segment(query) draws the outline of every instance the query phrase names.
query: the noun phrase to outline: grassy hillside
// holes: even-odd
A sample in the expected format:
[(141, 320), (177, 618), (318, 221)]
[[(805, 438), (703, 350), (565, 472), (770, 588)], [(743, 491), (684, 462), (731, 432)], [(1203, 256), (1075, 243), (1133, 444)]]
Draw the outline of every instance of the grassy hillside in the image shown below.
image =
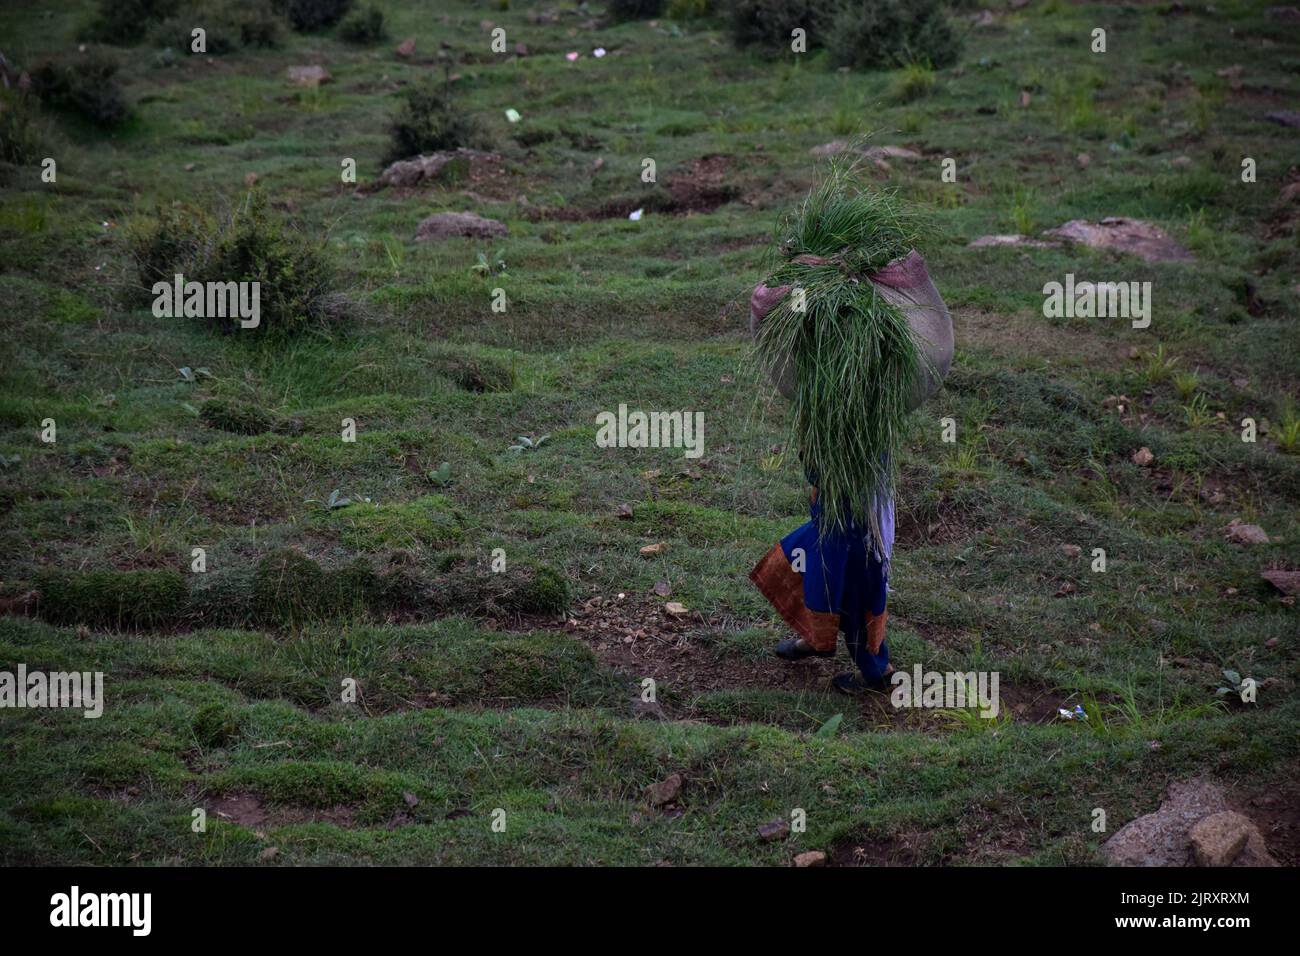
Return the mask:
[[(0, 598), (0, 669), (104, 671), (107, 701), (100, 720), (60, 710), (0, 710), (0, 862), (18, 863), (783, 863), (814, 848), (842, 863), (1097, 863), (1093, 808), (1106, 809), (1109, 831), (1156, 806), (1168, 781), (1206, 773), (1229, 784), (1243, 808), (1260, 794), (1296, 795), (1297, 610), (1258, 574), (1300, 565), (1299, 138), (1267, 115), (1300, 103), (1298, 28), (1253, 2), (992, 5), (992, 23), (951, 12), (964, 52), (946, 69), (839, 71), (824, 52), (781, 54), (733, 47), (724, 17), (618, 23), (568, 2), (423, 2), (386, 5), (388, 38), (370, 45), (285, 30), (281, 46), (195, 56), (148, 33), (133, 47), (108, 47), (132, 114), (110, 129), (53, 106), (40, 111), (38, 156), (57, 159), (57, 181), (41, 182), (39, 161), (7, 166), (0, 192)], [(783, 664), (768, 653), (785, 630), (745, 575), (772, 542), (806, 518), (807, 489), (789, 439), (788, 407), (759, 376), (745, 329), (749, 291), (765, 274), (777, 220), (814, 182), (817, 145), (860, 135), (921, 154), (867, 165), (868, 179), (931, 207), (941, 232), (926, 261), (954, 316), (958, 355), (943, 392), (912, 416), (901, 478), (889, 640), (899, 667), (1000, 671), (1004, 713), (994, 721), (833, 696), (828, 682), (849, 660)], [(156, 319), (138, 290), (127, 235), (174, 201), (221, 215), (253, 188), (322, 247), (352, 305), (347, 321), (285, 339), (220, 334), (196, 319)], [(457, 112), (475, 119), (492, 162), (460, 164), (423, 186), (378, 188), (401, 91), (424, 77), (450, 77)], [(1193, 253), (1191, 261), (1157, 263), (1077, 246), (969, 248), (971, 240), (1109, 216), (1151, 220)], [(17, 69), (72, 54), (94, 4), (53, 0), (0, 13), (0, 52)], [(596, 447), (596, 415), (618, 408), (703, 411), (706, 453)], [(1152, 320), (1043, 317), (1043, 284), (1077, 279), (1152, 282)], [(415, 242), (416, 225), (437, 211), (473, 211), (507, 225), (505, 238)], [(1225, 667), (1264, 682), (1254, 705), (1215, 698)], [(764, 843), (756, 827), (806, 810), (807, 831)], [(287, 68), (323, 64), (333, 80), (315, 89), (292, 85)], [(1224, 534), (1233, 519), (1263, 527), (1271, 542), (1239, 545)], [(685, 782), (677, 799), (655, 807), (645, 789), (678, 773)], [(657, 682), (659, 708), (637, 705), (645, 678)], [(509, 54), (490, 52), (492, 27), (505, 27)], [(1107, 29), (1108, 53), (1088, 49), (1096, 26)], [(1260, 424), (1256, 443), (1240, 440), (1244, 417)], [(193, 809), (208, 810), (206, 833), (191, 831)], [(1081, 703), (1088, 722), (1056, 719)]]

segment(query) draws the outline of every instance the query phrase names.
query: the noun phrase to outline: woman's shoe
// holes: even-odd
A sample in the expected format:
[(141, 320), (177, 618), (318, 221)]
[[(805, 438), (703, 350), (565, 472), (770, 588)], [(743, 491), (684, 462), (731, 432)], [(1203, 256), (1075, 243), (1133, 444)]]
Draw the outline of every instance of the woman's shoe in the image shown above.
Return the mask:
[(892, 688), (889, 679), (893, 673), (892, 669), (877, 683), (869, 683), (858, 674), (853, 672), (849, 672), (835, 676), (832, 680), (833, 687), (840, 692), (851, 695), (857, 695), (868, 691), (882, 693), (886, 693)]
[(794, 661), (809, 657), (831, 658), (835, 656), (835, 650), (825, 651), (819, 651), (802, 642), (800, 638), (789, 638), (781, 641), (775, 646), (774, 654), (787, 660)]

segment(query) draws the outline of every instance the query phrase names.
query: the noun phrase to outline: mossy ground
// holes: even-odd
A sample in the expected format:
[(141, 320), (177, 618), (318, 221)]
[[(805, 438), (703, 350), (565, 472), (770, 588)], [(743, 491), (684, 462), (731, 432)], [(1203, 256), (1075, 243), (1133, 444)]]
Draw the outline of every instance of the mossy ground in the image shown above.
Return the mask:
[[(1244, 791), (1269, 789), (1295, 777), (1296, 614), (1257, 572), (1298, 563), (1300, 460), (1284, 439), (1297, 400), (1297, 207), (1280, 196), (1300, 153), (1293, 132), (1262, 117), (1295, 105), (1300, 65), (1290, 26), (1243, 2), (1199, 6), (1035, 4), (968, 32), (964, 57), (918, 99), (895, 95), (896, 73), (837, 73), (822, 60), (736, 52), (709, 21), (588, 27), (586, 13), (532, 24), (536, 5), (454, 2), (391, 6), (389, 42), (370, 48), (291, 34), (282, 49), (165, 59), (146, 46), (122, 58), (134, 118), (114, 135), (55, 121), (56, 185), (28, 166), (0, 194), (0, 293), (7, 327), (0, 357), (0, 579), (5, 597), (36, 587), (44, 570), (80, 576), (86, 611), (56, 625), (17, 617), (0, 620), (0, 668), (104, 670), (108, 703), (98, 721), (61, 711), (0, 711), (0, 859), (7, 863), (253, 863), (272, 844), (279, 862), (785, 863), (795, 850), (859, 843), (908, 847), (908, 862), (1095, 862), (1094, 807), (1106, 809), (1111, 828), (1155, 806), (1168, 780), (1209, 773)], [(906, 720), (825, 693), (829, 664), (790, 669), (765, 653), (783, 631), (745, 574), (774, 540), (805, 518), (806, 488), (787, 439), (787, 408), (761, 383), (742, 327), (774, 221), (814, 181), (810, 147), (865, 130), (925, 155), (869, 174), (934, 207), (944, 238), (926, 257), (957, 324), (957, 362), (944, 391), (913, 418), (902, 465), (890, 643), (900, 665), (1002, 671), (1005, 696), (1091, 707), (1095, 724), (1053, 723), (1028, 705), (1006, 721)], [(242, 195), (246, 175), (320, 235), (367, 318), (353, 327), (266, 344), (153, 314), (124, 295), (134, 275), (120, 235), (130, 221), (176, 199), (218, 210)], [(496, 178), (372, 192), (399, 90), (434, 69), (440, 40), (450, 42), (460, 103), (479, 117), (505, 160)], [(969, 250), (969, 239), (1110, 215), (1152, 219), (1193, 250), (1195, 263), (1153, 264), (1074, 248)], [(1154, 284), (1152, 328), (1112, 319), (1044, 319), (1041, 287), (1065, 274)], [(595, 415), (618, 407), (703, 410), (707, 453), (597, 448)], [(3, 13), (4, 55), (20, 65), (71, 46), (90, 5), (59, 1)], [(286, 547), (307, 557), (357, 601), (310, 606), (256, 599), (258, 561)], [(103, 598), (112, 572), (181, 574), (178, 617), (161, 626)], [(506, 240), (414, 243), (415, 225), (432, 211), (465, 209), (507, 222)], [(205, 835), (191, 832), (191, 809), (243, 794), (300, 816), (263, 829), (212, 815)], [(1213, 704), (1222, 667), (1271, 682), (1251, 707)], [(650, 811), (642, 789), (676, 771), (687, 779), (677, 815)], [(805, 808), (809, 829), (785, 844), (762, 844), (756, 826)], [(288, 87), (285, 67), (319, 60), (335, 78), (316, 92)], [(646, 676), (657, 679), (666, 719), (636, 719), (629, 708)], [(1246, 547), (1223, 539), (1233, 517), (1264, 526), (1273, 543)], [(487, 17), (530, 50), (524, 58), (490, 56)], [(418, 621), (381, 584), (397, 579), (428, 601)], [(489, 564), (499, 547), (521, 583), (497, 593)], [(1249, 415), (1266, 426), (1258, 443), (1242, 443), (1237, 423)], [(357, 159), (361, 192), (338, 181), (345, 157)], [(1110, 53), (1088, 51), (1096, 25), (1108, 28)], [(846, 720), (830, 740), (811, 735), (837, 712)], [(691, 614), (665, 616), (659, 583)], [(534, 450), (508, 451), (519, 435), (551, 437)], [(404, 62), (390, 48), (410, 35), (420, 52)], [(657, 160), (658, 184), (640, 183), (642, 158)], [(940, 182), (941, 158), (957, 160), (958, 182)], [(940, 442), (943, 417), (959, 423), (956, 445)], [(1256, 159), (1258, 183), (1240, 181), (1242, 157)], [(43, 419), (56, 419), (57, 444), (38, 440)], [(192, 548), (206, 549), (207, 573), (191, 573)], [(1089, 570), (1094, 547), (1107, 550), (1107, 572)], [(360, 688), (355, 705), (339, 701), (345, 678)], [(1142, 445), (1156, 455), (1149, 469), (1130, 461)], [(474, 270), (500, 253), (505, 273)], [(539, 607), (510, 603), (534, 587)]]

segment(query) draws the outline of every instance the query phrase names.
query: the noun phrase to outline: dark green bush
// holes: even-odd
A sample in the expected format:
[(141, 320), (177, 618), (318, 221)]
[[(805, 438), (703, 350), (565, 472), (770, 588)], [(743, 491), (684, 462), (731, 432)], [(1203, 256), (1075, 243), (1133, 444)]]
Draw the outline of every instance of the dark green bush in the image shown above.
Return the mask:
[(348, 42), (359, 44), (368, 44), (377, 42), (385, 38), (386, 34), (383, 11), (373, 4), (369, 4), (365, 9), (355, 11), (342, 21), (339, 28), (339, 37)]
[(340, 21), (348, 12), (352, 5), (352, 0), (276, 0), (276, 9), (286, 16), (293, 29), (299, 32), (312, 32), (332, 26)]
[(180, 9), (180, 0), (100, 0), (96, 14), (80, 35), (84, 39), (124, 46), (131, 46), (141, 42), (147, 30), (155, 24), (175, 15)]
[(159, 281), (171, 282), (177, 272), (190, 277), (207, 257), (206, 247), (216, 232), (216, 225), (207, 213), (197, 207), (176, 203), (159, 207), (154, 215), (131, 221), (124, 230), (129, 254), (135, 262), (140, 289), (151, 298), (153, 285)]
[(351, 302), (336, 290), (336, 274), (333, 264), (319, 246), (271, 210), (264, 194), (255, 189), (242, 204), (218, 222), (200, 210), (184, 206), (166, 207), (150, 218), (131, 224), (126, 231), (129, 250), (136, 263), (139, 282), (146, 293), (158, 280), (171, 282), (175, 273), (182, 273), (187, 281), (259, 282), (260, 324), (256, 329), (240, 329), (238, 317), (209, 319), (223, 330), (268, 337), (278, 337), (326, 327), (353, 311)]
[(496, 573), (472, 560), (448, 561), (430, 585), (412, 585), (407, 597), (410, 606), (439, 615), (460, 614), (558, 614), (567, 609), (570, 597), (568, 580), (551, 566), (531, 559), (510, 560), (505, 570)]
[(0, 161), (17, 166), (38, 164), (47, 154), (44, 142), (45, 135), (39, 117), (39, 106), (35, 96), (16, 89), (0, 89)]
[(465, 390), (478, 393), (510, 391), (514, 385), (514, 374), (510, 366), (500, 361), (483, 358), (471, 358), (452, 355), (443, 355), (431, 361), (435, 371), (451, 380)]
[(175, 569), (129, 571), (103, 570), (80, 572), (49, 570), (40, 572), (36, 577), (35, 588), (39, 595), (37, 607), (40, 616), (51, 623), (67, 625), (77, 624), (118, 629), (135, 629), (165, 626), (176, 622), (186, 600), (187, 590), (185, 579)]
[(733, 40), (737, 46), (760, 45), (790, 49), (792, 31), (797, 27), (806, 30), (809, 48), (822, 45), (822, 27), (830, 20), (831, 0), (731, 0), (731, 24)]
[(119, 124), (129, 116), (129, 108), (124, 94), (116, 79), (118, 63), (101, 50), (92, 49), (63, 59), (47, 61), (35, 69), (32, 75), (33, 88), (44, 104), (74, 112), (91, 122), (106, 127)]
[(664, 10), (666, 0), (609, 0), (608, 11), (611, 17), (617, 21), (642, 20), (649, 19), (660, 16)]
[(191, 717), (191, 729), (197, 742), (204, 748), (221, 748), (238, 739), (240, 731), (238, 718), (229, 705), (217, 702), (211, 702), (198, 708)]
[(390, 126), (392, 144), (385, 162), (389, 163), (424, 153), (478, 145), (480, 138), (479, 128), (472, 117), (456, 109), (447, 84), (428, 78), (401, 92), (402, 102)]
[(293, 548), (282, 548), (268, 554), (258, 562), (253, 589), (253, 609), (256, 619), (265, 624), (280, 626), (298, 626), (321, 618), (323, 609), (328, 605), (328, 590), (324, 572), (316, 561)]
[[(264, 336), (282, 336), (328, 325), (346, 311), (348, 301), (334, 291), (336, 279), (334, 267), (319, 245), (308, 240), (302, 233), (273, 214), (263, 193), (255, 190), (243, 206), (237, 208), (219, 236), (209, 260), (202, 269), (204, 281), (260, 281), (260, 325), (255, 331)], [(217, 320), (232, 329), (238, 327), (238, 319)]]
[(274, 418), (257, 405), (250, 403), (237, 403), (214, 399), (203, 402), (199, 410), (199, 418), (204, 424), (217, 429), (241, 435), (256, 435), (271, 431), (275, 425)]
[(960, 53), (960, 42), (947, 18), (942, 0), (731, 0), (733, 42), (742, 47), (753, 44), (789, 50), (794, 28), (806, 29), (808, 48), (827, 48), (836, 64), (859, 69), (889, 68), (909, 63), (926, 63), (938, 69), (953, 64)]
[(228, 54), (243, 48), (276, 48), (283, 44), (285, 31), (283, 18), (275, 14), (268, 0), (206, 0), (193, 9), (155, 24), (150, 32), (150, 42), (156, 46), (173, 47), (187, 53), (191, 50), (192, 30), (201, 26), (206, 32), (206, 53), (216, 55)]
[(889, 68), (912, 63), (926, 63), (935, 68), (947, 67), (956, 62), (960, 52), (960, 41), (948, 20), (941, 0), (840, 0), (832, 16), (823, 40), (837, 65), (861, 69)]

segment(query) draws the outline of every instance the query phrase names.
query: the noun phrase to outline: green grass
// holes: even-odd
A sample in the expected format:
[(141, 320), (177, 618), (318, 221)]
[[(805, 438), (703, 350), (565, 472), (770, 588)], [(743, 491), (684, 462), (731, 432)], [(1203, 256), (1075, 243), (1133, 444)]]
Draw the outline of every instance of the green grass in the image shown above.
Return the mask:
[[(279, 863), (787, 864), (795, 852), (877, 842), (915, 847), (914, 863), (1097, 863), (1093, 807), (1118, 824), (1155, 808), (1168, 781), (1209, 774), (1246, 795), (1287, 785), (1297, 769), (1295, 613), (1258, 572), (1296, 564), (1300, 508), (1295, 214), (1277, 198), (1299, 156), (1287, 129), (1261, 119), (1300, 94), (1287, 26), (1243, 2), (1168, 18), (1144, 7), (1046, 5), (1000, 15), (1006, 29), (971, 29), (958, 67), (934, 71), (925, 96), (905, 72), (839, 73), (823, 59), (737, 53), (712, 20), (609, 25), (532, 24), (527, 3), (490, 13), (531, 55), (489, 58), (481, 5), (458, 0), (386, 7), (390, 41), (363, 49), (326, 32), (211, 57), (161, 56), (147, 44), (119, 55), (134, 118), (111, 135), (49, 112), (36, 125), (59, 172), (51, 185), (29, 164), (0, 175), (0, 298), (7, 306), (0, 378), (0, 598), (18, 598), (47, 580), (63, 595), (50, 619), (0, 617), (0, 668), (103, 670), (107, 703), (97, 721), (66, 711), (0, 710), (0, 862), (253, 864), (272, 845)], [(1005, 711), (999, 721), (893, 712), (828, 694), (829, 670), (787, 669), (767, 651), (784, 630), (745, 577), (757, 558), (808, 513), (788, 404), (771, 396), (744, 327), (749, 290), (769, 273), (773, 229), (817, 182), (812, 146), (861, 134), (923, 154), (866, 171), (872, 185), (928, 207), (937, 228), (926, 264), (954, 314), (958, 354), (943, 391), (903, 423), (897, 443), (899, 534), (891, 577), (891, 650), (900, 666), (1001, 672)], [(137, 274), (124, 233), (163, 204), (191, 203), (217, 215), (243, 202), (249, 172), (275, 208), (319, 242), (358, 310), (352, 321), (265, 347), (188, 320), (159, 320), (128, 292)], [(503, 161), (486, 179), (466, 173), (412, 192), (374, 189), (401, 91), (426, 74), (445, 39), (458, 107), (477, 119)], [(1161, 264), (1067, 247), (967, 249), (973, 237), (1110, 215), (1150, 219), (1194, 251), (1196, 262)], [(1153, 282), (1153, 323), (1043, 318), (1041, 286), (1072, 271), (1080, 280)], [(596, 414), (619, 407), (704, 412), (706, 453), (596, 447)], [(0, 13), (6, 59), (23, 67), (72, 46), (92, 4), (61, 0)], [(319, 593), (306, 608), (256, 586), (258, 562), (287, 548), (320, 568)], [(462, 209), (504, 221), (506, 238), (415, 243), (415, 226), (431, 212)], [(254, 796), (270, 815), (261, 826), (210, 817), (206, 834), (191, 831), (191, 811), (230, 796)], [(1268, 683), (1254, 705), (1214, 703), (1223, 668)], [(686, 778), (679, 817), (651, 810), (643, 789), (677, 771)], [(755, 827), (804, 808), (809, 829), (781, 845), (761, 842)], [(319, 60), (335, 81), (309, 96), (286, 84), (285, 68)], [(1271, 544), (1231, 545), (1222, 530), (1233, 517), (1263, 526)], [(1104, 67), (1081, 40), (1100, 18), (1117, 23)], [(663, 720), (631, 711), (645, 677), (656, 679)], [(390, 47), (411, 35), (429, 62), (397, 60)], [(1232, 63), (1249, 63), (1241, 90), (1214, 76)], [(1038, 720), (1078, 702), (1089, 722)], [(563, 52), (600, 46), (612, 55), (567, 63)], [(533, 452), (509, 452), (519, 435), (551, 437)], [(1240, 183), (1240, 157), (1258, 161), (1258, 183)], [(721, 170), (715, 183), (692, 172), (705, 156)], [(343, 158), (357, 160), (358, 184), (339, 181)], [(938, 180), (943, 157), (956, 159), (957, 183)], [(1258, 442), (1240, 441), (1244, 417), (1260, 423)], [(207, 572), (191, 572), (192, 548), (206, 549)], [(645, 157), (656, 159), (657, 183), (639, 179)], [(45, 418), (57, 422), (56, 444), (39, 440)], [(943, 418), (957, 422), (956, 444), (941, 441)], [(834, 736), (813, 736), (840, 713)]]

